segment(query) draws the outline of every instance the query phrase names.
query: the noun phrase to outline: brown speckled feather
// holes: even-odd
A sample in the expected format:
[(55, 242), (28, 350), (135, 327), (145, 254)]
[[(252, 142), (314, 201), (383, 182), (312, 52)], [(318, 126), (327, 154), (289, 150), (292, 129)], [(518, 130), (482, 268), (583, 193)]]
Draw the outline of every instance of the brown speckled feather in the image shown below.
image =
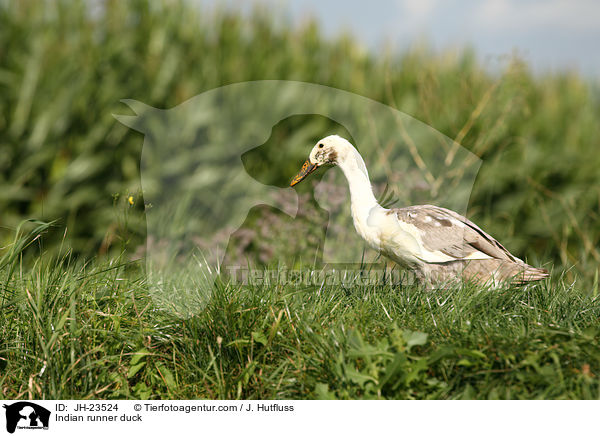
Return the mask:
[(455, 212), (447, 209), (431, 205), (418, 205), (389, 211), (395, 213), (398, 219), (415, 226), (422, 232), (423, 241), (428, 249), (432, 251), (439, 251), (457, 259), (463, 259), (477, 251), (484, 253), (491, 257), (511, 261), (519, 261), (505, 247), (471, 221)]
[[(388, 214), (395, 214), (398, 219), (419, 229), (424, 246), (428, 250), (434, 252), (438, 251), (456, 260), (446, 262), (430, 263), (421, 267), (421, 275), (433, 282), (442, 282), (456, 277), (483, 282), (490, 280), (499, 281), (511, 280), (515, 283), (522, 284), (531, 281), (540, 280), (548, 276), (546, 270), (532, 267), (513, 255), (501, 244), (471, 221), (455, 212), (447, 209), (431, 205), (421, 205), (389, 210)], [(486, 259), (469, 259), (469, 257), (486, 256), (490, 257)]]

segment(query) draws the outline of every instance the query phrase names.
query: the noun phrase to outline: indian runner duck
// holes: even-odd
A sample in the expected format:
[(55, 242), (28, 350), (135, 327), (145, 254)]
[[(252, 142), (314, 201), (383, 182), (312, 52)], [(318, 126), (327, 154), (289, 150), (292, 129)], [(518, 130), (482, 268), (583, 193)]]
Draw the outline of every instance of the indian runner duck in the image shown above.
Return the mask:
[(398, 264), (415, 272), (418, 279), (430, 285), (438, 286), (449, 282), (470, 281), (489, 285), (496, 288), (508, 282), (521, 285), (548, 277), (548, 270), (529, 265), (509, 252), (503, 245), (471, 221), (452, 210), (432, 205), (421, 205), (399, 208), (387, 209), (378, 204), (373, 192), (365, 162), (357, 150), (348, 140), (336, 135), (332, 135), (319, 140), (311, 151), (308, 159), (289, 185), (294, 186), (323, 165), (336, 165), (343, 171), (349, 186), (351, 201), (351, 213), (356, 231), (371, 247)]

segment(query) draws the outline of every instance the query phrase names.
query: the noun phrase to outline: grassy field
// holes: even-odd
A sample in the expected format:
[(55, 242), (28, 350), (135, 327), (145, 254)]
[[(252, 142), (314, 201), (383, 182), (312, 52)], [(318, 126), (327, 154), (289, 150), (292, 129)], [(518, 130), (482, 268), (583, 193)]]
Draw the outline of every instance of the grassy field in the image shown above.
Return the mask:
[(600, 399), (600, 325), (600, 300), (597, 287), (590, 294), (556, 281), (527, 287), (494, 291), (467, 286), (430, 292), (418, 286), (364, 285), (349, 283), (344, 286), (287, 286), (253, 283), (243, 286), (218, 283), (204, 311), (186, 320), (155, 308), (147, 288), (144, 270), (138, 263), (113, 262), (86, 264), (71, 261), (68, 255), (56, 261), (40, 256), (33, 269), (21, 270), (19, 252), (47, 227), (40, 223), (29, 235), (23, 235), (0, 262), (1, 305), (0, 397), (13, 399), (124, 398), (300, 399), (351, 398), (439, 399)]
[[(45, 247), (50, 252), (61, 246), (65, 227), (68, 231), (68, 244), (76, 255), (88, 258), (122, 253), (122, 241), (128, 241), (130, 252), (145, 242), (144, 194), (140, 182), (140, 156), (144, 136), (116, 121), (112, 114), (131, 114), (120, 99), (134, 99), (157, 108), (172, 108), (203, 92), (232, 83), (267, 79), (294, 80), (329, 86), (373, 99), (422, 121), (479, 156), (483, 162), (474, 185), (468, 209), (469, 217), (521, 257), (552, 265), (569, 280), (591, 287), (600, 262), (600, 185), (599, 181), (600, 91), (597, 84), (567, 70), (533, 75), (524, 61), (507, 57), (492, 74), (472, 51), (437, 52), (422, 47), (400, 53), (364, 51), (349, 34), (327, 39), (313, 20), (294, 27), (276, 12), (258, 9), (249, 16), (190, 7), (188, 2), (106, 2), (92, 15), (82, 1), (57, 1), (46, 2), (43, 9), (33, 1), (7, 1), (0, 4), (0, 247), (7, 246), (22, 219), (59, 220), (60, 226), (46, 236)], [(321, 118), (300, 118), (281, 126), (273, 142), (289, 145), (284, 152), (259, 157), (268, 163), (268, 183), (285, 187), (313, 142), (332, 131)], [(135, 196), (127, 228), (121, 225), (121, 214), (114, 211), (115, 197), (124, 198)], [(384, 147), (389, 139), (398, 142), (396, 149), (408, 148), (398, 131), (389, 131), (379, 137)], [(377, 145), (372, 141), (356, 144), (360, 151)], [(372, 171), (381, 167), (372, 159), (368, 161)], [(299, 186), (299, 191), (308, 193), (310, 186)], [(399, 182), (394, 186), (402, 193), (405, 187)]]
[[(491, 73), (471, 50), (438, 53), (423, 47), (405, 52), (367, 53), (349, 34), (327, 39), (313, 20), (296, 27), (261, 8), (248, 15), (190, 7), (189, 2), (105, 2), (92, 14), (84, 1), (0, 1), (0, 398), (221, 398), (225, 399), (306, 398), (600, 398), (600, 302), (598, 284), (600, 257), (600, 92), (596, 83), (569, 71), (533, 74), (524, 61), (512, 57)], [(412, 286), (348, 284), (343, 286), (217, 283), (206, 306), (195, 317), (181, 318), (163, 310), (154, 298), (144, 257), (148, 242), (146, 204), (141, 184), (140, 158), (144, 136), (116, 121), (112, 114), (132, 114), (119, 100), (131, 98), (157, 108), (172, 108), (208, 90), (234, 83), (264, 79), (294, 80), (341, 89), (383, 103), (418, 120), (478, 156), (482, 162), (469, 199), (468, 216), (524, 260), (552, 269), (552, 280), (533, 286), (494, 291), (468, 286), (432, 292)], [(283, 259), (300, 269), (297, 259), (312, 259), (322, 234), (297, 239), (302, 219), (320, 231), (323, 211), (317, 207), (310, 182), (297, 187), (302, 206), (296, 221), (255, 208), (233, 241), (239, 258), (253, 258), (260, 268), (271, 268)], [(309, 114), (282, 120), (265, 146), (243, 155), (244, 168), (256, 179), (275, 187), (285, 187), (316, 140), (338, 128), (331, 120)], [(385, 175), (405, 206), (410, 198), (402, 175), (374, 151), (368, 165)], [(377, 142), (356, 144), (361, 152), (394, 142), (394, 150), (408, 150), (410, 140), (389, 130)], [(234, 180), (204, 199), (207, 203), (236, 188)], [(189, 165), (191, 161), (182, 155), (176, 164)]]

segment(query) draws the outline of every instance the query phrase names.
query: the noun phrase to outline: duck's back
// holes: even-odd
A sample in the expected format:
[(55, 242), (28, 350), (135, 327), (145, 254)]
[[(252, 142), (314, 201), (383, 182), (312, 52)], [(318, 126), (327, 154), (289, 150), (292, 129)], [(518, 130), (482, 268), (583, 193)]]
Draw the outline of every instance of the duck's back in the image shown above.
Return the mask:
[[(494, 238), (468, 219), (451, 210), (431, 205), (420, 205), (387, 210), (386, 214), (397, 220), (399, 229), (406, 230), (415, 235), (414, 255), (421, 261), (413, 267), (424, 278), (436, 281), (446, 281), (458, 278), (486, 282), (491, 280), (495, 282), (511, 281), (520, 284), (543, 279), (548, 276), (547, 270), (532, 267), (513, 255)], [(403, 251), (388, 242), (389, 254), (382, 250), (384, 254), (394, 260), (394, 251)], [(406, 239), (406, 231), (403, 236), (392, 238), (402, 245)]]

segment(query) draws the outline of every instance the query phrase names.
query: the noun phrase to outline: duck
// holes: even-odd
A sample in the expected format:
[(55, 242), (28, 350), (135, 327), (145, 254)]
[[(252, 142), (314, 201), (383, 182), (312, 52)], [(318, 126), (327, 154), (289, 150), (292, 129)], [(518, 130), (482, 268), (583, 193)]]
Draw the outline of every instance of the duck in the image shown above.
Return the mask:
[(346, 139), (337, 135), (330, 135), (319, 140), (312, 149), (308, 158), (297, 175), (290, 181), (290, 186), (295, 186), (322, 166), (336, 166), (341, 169), (348, 183), (351, 203), (351, 213), (355, 229), (371, 248), (400, 266), (413, 272), (418, 280), (430, 287), (442, 287), (448, 284), (471, 282), (496, 288), (508, 285), (523, 285), (545, 279), (550, 275), (546, 269), (533, 267), (509, 252), (503, 245), (467, 218), (451, 210), (431, 204), (417, 205), (399, 208), (385, 208), (379, 204), (374, 194), (365, 162), (356, 148)]

